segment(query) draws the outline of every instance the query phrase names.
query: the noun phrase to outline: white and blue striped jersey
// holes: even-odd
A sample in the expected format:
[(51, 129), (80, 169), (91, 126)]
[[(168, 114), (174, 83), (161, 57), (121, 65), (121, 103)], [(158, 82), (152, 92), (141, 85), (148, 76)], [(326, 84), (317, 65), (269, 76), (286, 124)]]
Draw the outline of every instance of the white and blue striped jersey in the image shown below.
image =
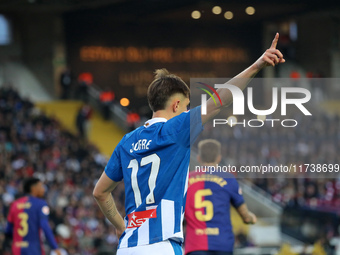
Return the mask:
[(154, 118), (146, 122), (145, 125), (125, 135), (115, 149), (105, 169), (107, 176), (116, 182), (124, 179), (125, 191), (126, 229), (120, 239), (118, 248), (123, 248), (156, 243), (170, 239), (182, 243), (183, 239), (182, 225), (185, 206), (188, 177), (188, 171), (190, 156), (190, 146), (203, 129), (202, 124), (200, 106), (168, 120), (161, 118)]

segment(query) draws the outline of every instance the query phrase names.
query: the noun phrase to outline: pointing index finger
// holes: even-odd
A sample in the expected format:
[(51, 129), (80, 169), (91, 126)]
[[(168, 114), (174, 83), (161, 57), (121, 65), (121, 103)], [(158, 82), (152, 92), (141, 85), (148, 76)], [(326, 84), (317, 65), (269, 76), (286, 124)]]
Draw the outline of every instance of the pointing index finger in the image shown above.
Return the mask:
[(276, 34), (273, 40), (270, 48), (272, 49), (276, 49), (277, 44), (279, 37), (279, 33), (276, 33)]

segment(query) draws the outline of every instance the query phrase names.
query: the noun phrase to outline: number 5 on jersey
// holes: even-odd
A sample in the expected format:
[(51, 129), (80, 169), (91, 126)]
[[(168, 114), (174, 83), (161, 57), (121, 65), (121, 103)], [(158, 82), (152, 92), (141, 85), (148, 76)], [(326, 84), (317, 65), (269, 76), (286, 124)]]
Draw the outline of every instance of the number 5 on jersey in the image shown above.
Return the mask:
[[(141, 167), (146, 165), (151, 164), (151, 170), (150, 175), (148, 180), (148, 184), (150, 191), (146, 198), (146, 204), (151, 204), (155, 203), (154, 192), (154, 188), (155, 190), (157, 176), (159, 172), (160, 164), (160, 159), (158, 155), (156, 154), (152, 154), (150, 155), (142, 158), (141, 161), (140, 165)], [(138, 184), (137, 178), (137, 174), (139, 169), (139, 165), (137, 160), (136, 159), (132, 159), (127, 167), (132, 169), (131, 176), (131, 183), (134, 194), (135, 199), (136, 207), (139, 207), (142, 202), (141, 193)]]
[(212, 189), (201, 189), (203, 190), (198, 190), (195, 194), (195, 209), (200, 209), (205, 208), (205, 214), (202, 213), (202, 211), (195, 211), (195, 215), (198, 220), (201, 221), (208, 221), (212, 219), (214, 214), (213, 202), (212, 204), (212, 202), (208, 200), (204, 200), (205, 195), (206, 196), (209, 196), (213, 194), (211, 190)]

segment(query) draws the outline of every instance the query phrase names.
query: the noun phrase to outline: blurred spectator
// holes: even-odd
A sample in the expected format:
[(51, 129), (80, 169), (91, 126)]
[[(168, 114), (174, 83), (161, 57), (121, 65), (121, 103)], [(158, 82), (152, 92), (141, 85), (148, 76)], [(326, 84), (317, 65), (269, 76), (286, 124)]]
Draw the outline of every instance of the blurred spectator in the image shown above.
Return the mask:
[(107, 89), (101, 92), (100, 94), (100, 98), (99, 98), (101, 103), (102, 111), (103, 116), (105, 120), (109, 120), (110, 116), (110, 108), (115, 98), (115, 96), (114, 92), (107, 88)]
[(83, 100), (83, 101), (87, 101), (88, 97), (87, 99), (88, 87), (91, 86), (93, 83), (93, 76), (91, 73), (87, 72), (83, 72), (78, 75), (78, 79), (77, 94), (77, 98)]
[(138, 113), (134, 110), (130, 111), (127, 115), (127, 123), (129, 128), (129, 132), (132, 131), (138, 127), (140, 123), (140, 117)]
[(61, 74), (60, 78), (61, 92), (61, 99), (68, 99), (70, 98), (70, 94), (72, 83), (72, 76), (71, 72), (69, 68), (66, 68)]
[(92, 109), (90, 105), (86, 104), (84, 104), (79, 110), (76, 117), (76, 126), (78, 131), (78, 135), (82, 138), (88, 139), (89, 132), (90, 128), (90, 120), (92, 116)]
[(296, 80), (301, 78), (301, 76), (299, 72), (294, 70), (292, 72), (291, 70), (290, 77), (291, 78)]

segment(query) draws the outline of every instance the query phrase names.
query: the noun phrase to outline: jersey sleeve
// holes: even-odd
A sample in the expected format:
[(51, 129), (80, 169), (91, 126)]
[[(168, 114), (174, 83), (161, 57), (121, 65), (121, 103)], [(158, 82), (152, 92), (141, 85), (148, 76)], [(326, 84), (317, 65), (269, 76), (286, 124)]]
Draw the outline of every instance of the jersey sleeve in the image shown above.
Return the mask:
[(49, 220), (48, 219), (50, 213), (50, 210), (46, 202), (44, 201), (43, 201), (40, 206), (39, 212), (39, 216), (40, 220), (43, 219)]
[(41, 229), (43, 229), (45, 236), (51, 248), (54, 250), (58, 248), (58, 246), (55, 239), (52, 231), (50, 227), (47, 219), (41, 219), (40, 221), (40, 225)]
[(198, 106), (189, 111), (183, 113), (178, 116), (174, 117), (167, 121), (164, 126), (164, 130), (166, 134), (170, 135), (175, 142), (184, 146), (188, 147), (194, 143), (196, 139), (203, 129), (201, 115), (201, 108), (202, 107)]
[(42, 202), (41, 207), (39, 211), (40, 225), (40, 227), (43, 231), (48, 242), (50, 246), (53, 250), (58, 248), (58, 246), (54, 237), (52, 230), (49, 225), (48, 221), (48, 217), (50, 212), (49, 208), (46, 202)]
[(110, 158), (110, 159), (106, 166), (104, 170), (107, 176), (112, 180), (116, 182), (118, 182), (122, 180), (123, 179), (123, 175), (120, 158), (119, 157), (119, 152), (122, 141), (116, 146), (116, 147)]
[(7, 223), (5, 231), (5, 234), (11, 236), (12, 236), (13, 232), (14, 225), (12, 224), (14, 223), (8, 222)]
[[(230, 189), (230, 193), (231, 203), (235, 208), (237, 208), (244, 203), (244, 199), (242, 195), (242, 191), (236, 179), (234, 178), (227, 180), (231, 185), (227, 185)], [(231, 188), (229, 187), (231, 186)]]

